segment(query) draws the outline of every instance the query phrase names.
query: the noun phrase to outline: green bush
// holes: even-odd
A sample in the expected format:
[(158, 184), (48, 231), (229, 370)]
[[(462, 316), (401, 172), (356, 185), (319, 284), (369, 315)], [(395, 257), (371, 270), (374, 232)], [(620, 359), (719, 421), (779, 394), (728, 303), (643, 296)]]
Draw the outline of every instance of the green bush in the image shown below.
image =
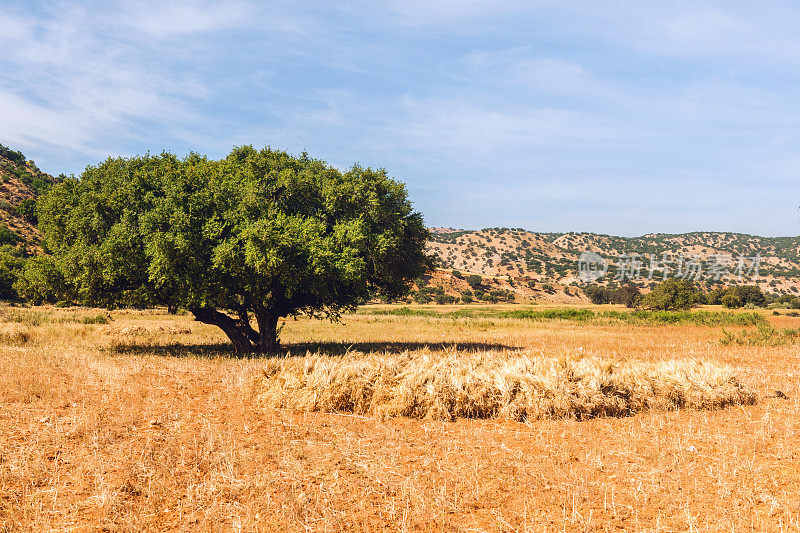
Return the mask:
[(703, 295), (691, 280), (679, 280), (671, 278), (664, 281), (660, 284), (650, 293), (642, 298), (642, 304), (649, 309), (660, 310), (684, 310), (689, 309), (703, 300)]
[(36, 212), (36, 200), (31, 198), (22, 200), (16, 209), (17, 213), (27, 221), (32, 224), (36, 225), (38, 222), (38, 218)]
[(14, 250), (7, 246), (0, 252), (0, 300), (19, 300), (19, 295), (14, 285), (17, 281), (24, 264), (24, 260), (16, 255)]
[(5, 226), (0, 225), (0, 246), (5, 245), (16, 245), (23, 239), (18, 235), (12, 230)]
[(722, 305), (728, 308), (739, 308), (747, 306), (756, 307), (763, 307), (767, 305), (767, 297), (763, 292), (760, 287), (752, 285), (740, 285), (742, 286), (719, 287), (710, 292), (707, 296), (708, 303), (713, 304)]
[(40, 255), (27, 260), (20, 272), (14, 288), (20, 297), (37, 305), (45, 302), (72, 301), (75, 297), (74, 292), (71, 287), (66, 281), (64, 276), (52, 256)]
[(469, 285), (474, 289), (478, 288), (478, 287), (482, 286), (483, 280), (483, 278), (479, 275), (474, 274), (472, 275), (467, 276), (466, 280)]
[(457, 303), (458, 298), (450, 295), (444, 294), (435, 296), (435, 302), (440, 305), (451, 304)]
[(557, 319), (583, 321), (591, 319), (595, 317), (595, 313), (587, 309), (560, 308), (554, 309), (508, 311), (501, 314), (502, 318), (530, 319), (533, 320), (550, 320)]
[(84, 317), (81, 322), (84, 324), (105, 324), (109, 323), (111, 319), (110, 315), (105, 314), (101, 314), (93, 317)]

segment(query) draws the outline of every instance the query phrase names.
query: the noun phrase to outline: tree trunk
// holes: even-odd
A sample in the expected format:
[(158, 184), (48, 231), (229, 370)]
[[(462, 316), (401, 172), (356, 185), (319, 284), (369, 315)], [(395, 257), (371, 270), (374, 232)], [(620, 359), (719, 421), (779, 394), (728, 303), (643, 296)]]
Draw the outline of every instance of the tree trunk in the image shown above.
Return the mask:
[(277, 330), (277, 326), (279, 317), (275, 314), (268, 311), (262, 306), (258, 306), (255, 312), (256, 318), (258, 325), (260, 337), (260, 352), (267, 354), (277, 353), (279, 349), (279, 342)]
[(195, 316), (195, 320), (219, 327), (224, 331), (233, 344), (235, 353), (239, 354), (252, 353), (256, 347), (255, 343), (251, 341), (245, 329), (238, 321), (223, 313), (209, 307), (190, 307), (189, 310)]
[(243, 332), (254, 345), (260, 345), (260, 336), (258, 332), (253, 329), (250, 323), (250, 318), (246, 306), (242, 306), (238, 308), (239, 320)]

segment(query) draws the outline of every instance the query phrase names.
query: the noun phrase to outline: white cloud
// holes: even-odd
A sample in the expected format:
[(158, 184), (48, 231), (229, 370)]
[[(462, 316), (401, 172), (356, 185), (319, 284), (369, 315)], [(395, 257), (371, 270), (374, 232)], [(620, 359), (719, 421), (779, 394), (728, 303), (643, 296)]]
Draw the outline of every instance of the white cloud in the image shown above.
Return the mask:
[(596, 82), (582, 66), (574, 62), (552, 57), (535, 55), (529, 46), (495, 51), (474, 51), (466, 55), (463, 60), (467, 67), (466, 76), (482, 78), (491, 82), (504, 85), (515, 84), (546, 91), (563, 93), (585, 90)]
[(275, 21), (274, 17), (262, 18), (262, 11), (257, 4), (237, 1), (219, 2), (195, 1), (180, 0), (165, 2), (142, 1), (125, 3), (120, 15), (123, 23), (133, 29), (157, 38), (167, 38), (191, 34), (220, 31), (265, 23), (269, 27)]
[(752, 35), (755, 29), (752, 24), (730, 13), (717, 9), (699, 7), (696, 11), (677, 15), (664, 21), (663, 25), (664, 35), (667, 39), (676, 43), (685, 44), (695, 48), (715, 48), (719, 46), (727, 47), (732, 43), (745, 44)]
[(428, 147), (432, 150), (443, 149), (455, 159), (474, 158), (479, 154), (516, 152), (520, 156), (519, 151), (571, 143), (582, 143), (588, 146), (601, 142), (607, 142), (620, 134), (598, 117), (569, 109), (519, 107), (491, 107), (474, 100), (440, 98), (420, 99), (406, 98), (403, 102), (407, 116), (403, 135), (407, 144), (417, 147)]
[(399, 21), (405, 24), (420, 26), (440, 25), (447, 22), (458, 21), (483, 17), (494, 14), (518, 11), (533, 8), (535, 3), (521, 0), (390, 0), (384, 4), (389, 13), (396, 17), (399, 17)]
[(12, 93), (0, 89), (0, 130), (3, 136), (3, 141), (14, 146), (41, 146), (41, 144), (60, 145), (78, 151), (86, 151), (92, 138), (88, 133), (90, 124), (86, 123), (86, 118), (67, 112), (50, 108), (32, 103)]
[(0, 133), (7, 142), (29, 149), (58, 146), (92, 157), (125, 152), (124, 145), (134, 139), (140, 143), (148, 141), (152, 134), (143, 130), (142, 123), (156, 124), (161, 147), (166, 136), (197, 132), (197, 124), (207, 120), (195, 112), (195, 103), (210, 98), (210, 90), (189, 70), (175, 69), (170, 59), (149, 48), (151, 37), (163, 38), (232, 27), (240, 23), (248, 22), (245, 3), (220, 5), (205, 10), (199, 4), (127, 4), (121, 13), (111, 6), (106, 9), (88, 10), (84, 6), (61, 3), (37, 18), (7, 14), (0, 22), (13, 30), (0, 33), (0, 48), (6, 51), (4, 57), (9, 75), (0, 80)]

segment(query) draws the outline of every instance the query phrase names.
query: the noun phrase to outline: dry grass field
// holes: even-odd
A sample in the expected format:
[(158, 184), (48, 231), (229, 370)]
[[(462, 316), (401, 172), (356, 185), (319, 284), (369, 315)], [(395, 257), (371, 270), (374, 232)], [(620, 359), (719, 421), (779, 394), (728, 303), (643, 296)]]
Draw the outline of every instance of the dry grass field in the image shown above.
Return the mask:
[[(372, 305), (336, 324), (302, 319), (287, 321), (282, 337), (288, 351), (284, 358), (234, 358), (216, 328), (159, 312), (118, 311), (107, 324), (100, 310), (6, 308), (0, 311), (0, 521), (6, 530), (402, 531), (791, 531), (800, 529), (799, 349), (793, 336), (762, 335), (764, 327), (690, 324), (654, 325), (611, 320), (537, 320), (491, 317), (393, 316)], [(800, 319), (763, 313), (774, 327), (799, 327)]]

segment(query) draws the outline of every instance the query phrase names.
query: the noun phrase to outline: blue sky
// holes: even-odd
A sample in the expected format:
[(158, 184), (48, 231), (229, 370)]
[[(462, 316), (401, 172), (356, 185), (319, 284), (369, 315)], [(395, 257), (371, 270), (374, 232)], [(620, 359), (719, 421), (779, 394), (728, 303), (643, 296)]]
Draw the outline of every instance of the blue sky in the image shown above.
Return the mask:
[(269, 145), (295, 152), (304, 150), (343, 169), (354, 163), (387, 168), (392, 176), (407, 183), (413, 202), (429, 225), (474, 228), (502, 226), (544, 231), (590, 231), (623, 235), (713, 230), (770, 235), (797, 235), (800, 189), (800, 7), (793, 2), (545, 1), (414, 0), (374, 2), (15, 2), (2, 2), (0, 21), (0, 143), (21, 149), (45, 171), (74, 173), (111, 155), (195, 151), (219, 158), (237, 144)]

